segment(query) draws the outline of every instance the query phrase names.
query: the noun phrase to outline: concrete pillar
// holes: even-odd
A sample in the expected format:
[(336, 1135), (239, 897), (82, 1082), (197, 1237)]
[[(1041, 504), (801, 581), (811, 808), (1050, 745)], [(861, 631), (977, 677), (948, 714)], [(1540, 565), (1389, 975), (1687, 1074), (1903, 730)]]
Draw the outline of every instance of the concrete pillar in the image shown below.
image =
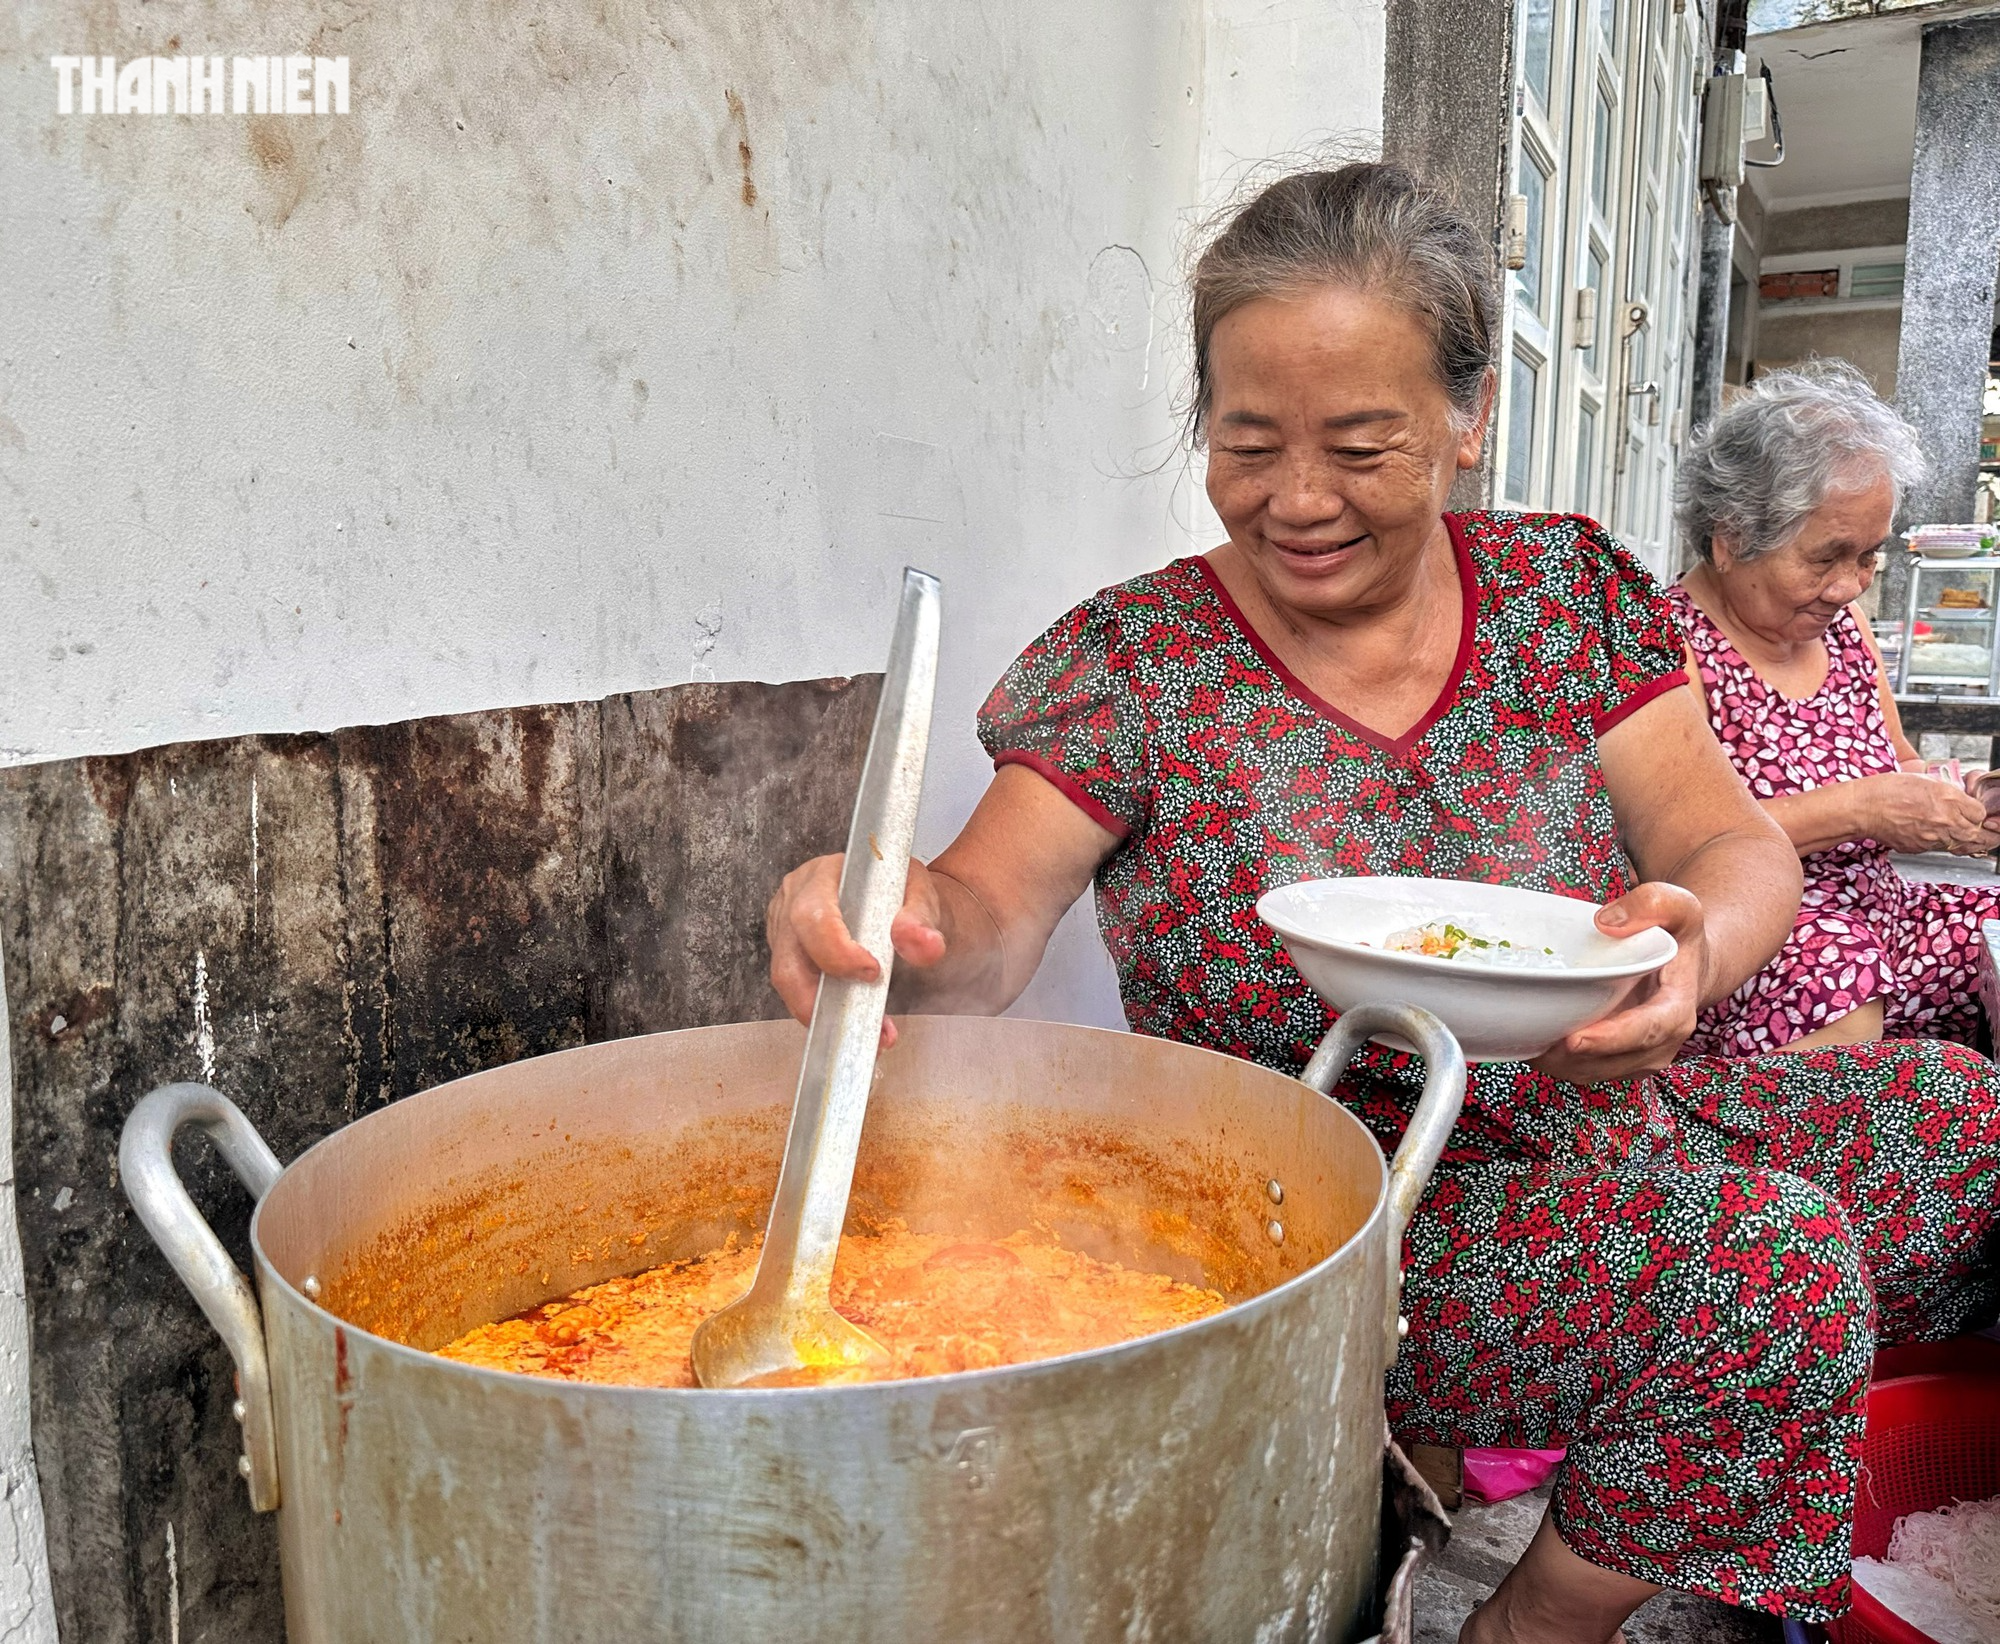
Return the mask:
[[(2000, 35), (2000, 17), (1931, 25), (1923, 33), (1897, 387), (1898, 408), (1918, 427), (1933, 473), (1904, 501), (1902, 524), (1970, 519), (1975, 489), (1981, 412), (2000, 263)], [(1883, 609), (1900, 614), (1906, 570), (1901, 554), (1889, 555)]]
[[(1724, 219), (1710, 194), (1704, 189), (1700, 212), (1699, 283), (1696, 309), (1692, 389), (1687, 413), (1690, 432), (1713, 420), (1720, 408), (1728, 348), (1730, 294), (1733, 276), (1735, 229), (1734, 218)], [(1738, 195), (1748, 190), (1731, 190)]]
[[(1497, 261), (1514, 93), (1514, 14), (1512, 0), (1387, 0), (1383, 155), (1449, 195), (1460, 210), (1492, 235)], [(1458, 475), (1448, 505), (1456, 510), (1485, 507), (1492, 499), (1496, 442), (1489, 436), (1480, 467)]]
[[(1699, 262), (1690, 400), (1686, 412), (1689, 433), (1711, 422), (1720, 410), (1729, 344), (1737, 214), (1743, 203), (1754, 203), (1755, 195), (1746, 187), (1719, 189), (1703, 184), (1700, 189)], [(1715, 77), (1741, 72), (1748, 6), (1739, 2), (1720, 4), (1711, 20), (1711, 79), (1703, 99), (1703, 115), (1709, 112), (1707, 97), (1717, 94)], [(1680, 558), (1689, 562), (1690, 554), (1683, 544)]]

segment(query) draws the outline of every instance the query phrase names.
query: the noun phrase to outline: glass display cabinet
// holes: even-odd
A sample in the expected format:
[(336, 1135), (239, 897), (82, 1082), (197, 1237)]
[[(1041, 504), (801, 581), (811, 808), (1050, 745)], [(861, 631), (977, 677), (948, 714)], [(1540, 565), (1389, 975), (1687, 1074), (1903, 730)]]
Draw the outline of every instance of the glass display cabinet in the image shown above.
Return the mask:
[(1912, 565), (1898, 690), (1983, 697), (1996, 695), (1996, 620), (2000, 620), (2000, 557), (1984, 555), (1972, 558), (1919, 557)]

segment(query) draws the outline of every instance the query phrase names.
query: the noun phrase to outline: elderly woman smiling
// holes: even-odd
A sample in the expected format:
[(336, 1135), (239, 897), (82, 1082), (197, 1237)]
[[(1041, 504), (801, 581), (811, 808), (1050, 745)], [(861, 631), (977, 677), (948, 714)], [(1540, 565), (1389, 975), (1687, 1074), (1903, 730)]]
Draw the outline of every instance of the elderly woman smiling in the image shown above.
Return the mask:
[(1699, 435), (1680, 465), (1678, 516), (1699, 563), (1671, 593), (1710, 722), (1730, 759), (1804, 860), (1805, 888), (1797, 921), (1778, 957), (1703, 1015), (1689, 1049), (1729, 1055), (1921, 1034), (1970, 1042), (1977, 1024), (1975, 960), (1981, 919), (2000, 917), (2000, 889), (1910, 883), (1894, 869), (1891, 850), (1987, 854), (2000, 843), (1983, 805), (1958, 787), (1923, 775), (1924, 764), (1903, 734), (1878, 650), (1855, 603), (1871, 584), (1901, 490), (1923, 472), (1914, 433), (1849, 366), (1823, 362), (1766, 376)]
[[(1607, 1644), (1636, 1605), (1668, 1585), (1814, 1620), (1844, 1608), (1862, 1395), (1876, 1338), (1936, 1337), (1991, 1318), (2000, 1125), (1987, 1063), (1959, 1046), (1840, 1047), (1760, 1061), (1674, 1061), (1702, 1006), (1728, 996), (1775, 952), (1793, 923), (1798, 857), (1725, 760), (1688, 689), (1673, 617), (1650, 578), (1597, 528), (1577, 518), (1444, 512), (1454, 476), (1479, 462), (1493, 390), (1497, 302), (1490, 242), (1404, 173), (1366, 164), (1280, 180), (1235, 215), (1194, 272), (1195, 425), (1226, 542), (1098, 593), (1063, 616), (1013, 663), (979, 717), (996, 777), (958, 839), (929, 865), (914, 861), (895, 928), (897, 1008), (999, 1012), (1021, 994), (1063, 912), (1092, 884), (1132, 1028), (1298, 1072), (1329, 1021), (1255, 906), (1269, 886), (1325, 874), (1429, 875), (1511, 883), (1600, 902), (1606, 932), (1670, 928), (1680, 953), (1653, 985), (1534, 1065), (1484, 1063), (1403, 1250), (1409, 1335), (1387, 1388), (1395, 1430), (1430, 1443), (1569, 1447), (1551, 1512), (1516, 1569), (1464, 1628), (1474, 1644)], [(767, 915), (774, 985), (803, 1019), (822, 974), (877, 975), (840, 920), (835, 857), (789, 874)], [(1370, 1046), (1335, 1093), (1389, 1146), (1401, 1136), (1421, 1081), (1414, 1057)]]

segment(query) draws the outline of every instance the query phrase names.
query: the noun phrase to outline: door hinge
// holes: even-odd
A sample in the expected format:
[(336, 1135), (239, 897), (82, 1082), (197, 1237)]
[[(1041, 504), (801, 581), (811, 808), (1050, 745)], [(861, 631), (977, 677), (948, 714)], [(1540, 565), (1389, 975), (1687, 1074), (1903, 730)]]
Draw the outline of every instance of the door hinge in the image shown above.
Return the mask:
[(1594, 287), (1582, 286), (1574, 289), (1574, 333), (1573, 346), (1579, 349), (1587, 350), (1594, 346), (1597, 327), (1597, 292)]

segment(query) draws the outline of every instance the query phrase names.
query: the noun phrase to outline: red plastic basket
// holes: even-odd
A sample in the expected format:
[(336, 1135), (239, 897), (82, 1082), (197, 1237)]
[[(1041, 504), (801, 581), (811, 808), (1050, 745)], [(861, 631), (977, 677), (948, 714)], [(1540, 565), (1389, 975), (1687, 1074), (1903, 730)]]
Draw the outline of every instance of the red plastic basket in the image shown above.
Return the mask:
[(1963, 1336), (1937, 1342), (1906, 1345), (1882, 1349), (1875, 1357), (1871, 1379), (1876, 1383), (1915, 1375), (1982, 1373), (1989, 1374), (2000, 1373), (2000, 1340), (1981, 1336)]
[[(1869, 1392), (1863, 1466), (1859, 1485), (1854, 1533), (1854, 1555), (1884, 1557), (1895, 1521), (1909, 1513), (1936, 1509), (1959, 1500), (1983, 1500), (2000, 1494), (2000, 1376), (1976, 1373), (1915, 1375), (1876, 1383)], [(1929, 1636), (1886, 1610), (1857, 1585), (1852, 1612), (1827, 1628), (1835, 1644), (1935, 1644)]]

